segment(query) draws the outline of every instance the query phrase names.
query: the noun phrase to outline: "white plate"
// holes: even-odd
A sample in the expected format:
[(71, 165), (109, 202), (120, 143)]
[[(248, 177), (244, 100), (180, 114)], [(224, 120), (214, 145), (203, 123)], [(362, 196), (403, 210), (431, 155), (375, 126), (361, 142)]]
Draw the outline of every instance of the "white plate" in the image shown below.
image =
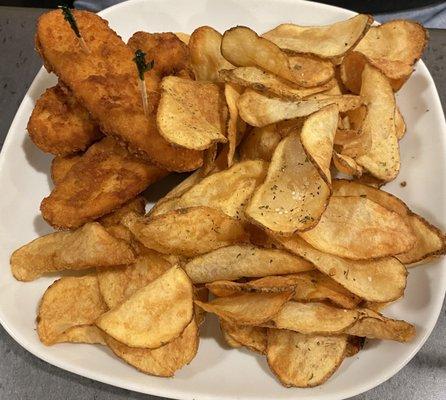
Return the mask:
[[(36, 337), (34, 321), (38, 300), (55, 277), (46, 277), (30, 283), (19, 283), (12, 278), (9, 268), (9, 255), (16, 248), (34, 238), (51, 231), (39, 215), (40, 200), (49, 193), (50, 185), (49, 171), (50, 157), (39, 151), (30, 141), (26, 133), (26, 125), (36, 99), (45, 89), (57, 81), (41, 69), (26, 95), (11, 126), (0, 157), (0, 260), (2, 267), (0, 274), (0, 321), (14, 339), (33, 354), (54, 365), (86, 377), (124, 388), (155, 395), (184, 399), (331, 399), (344, 399), (372, 388), (393, 376), (415, 355), (432, 331), (440, 311), (446, 287), (446, 266), (443, 260), (411, 270), (404, 299), (388, 309), (386, 314), (413, 322), (417, 327), (417, 337), (409, 345), (386, 341), (370, 341), (359, 355), (346, 360), (336, 374), (322, 386), (311, 389), (287, 389), (281, 386), (270, 372), (264, 358), (246, 351), (226, 350), (214, 320), (203, 328), (198, 356), (173, 379), (155, 378), (138, 372), (113, 356), (109, 350), (100, 346), (64, 344), (48, 347), (43, 346)], [(137, 30), (155, 31), (192, 32), (197, 26), (210, 25), (221, 31), (238, 24), (249, 26), (259, 32), (272, 28), (279, 23), (292, 21), (301, 24), (327, 24), (350, 17), (354, 13), (338, 8), (299, 0), (248, 0), (244, 1), (210, 0), (185, 1), (171, 0), (135, 0), (112, 7), (100, 13), (126, 41)], [(388, 190), (405, 200), (411, 208), (444, 229), (446, 195), (445, 175), (446, 129), (443, 113), (434, 83), (424, 64), (420, 62), (410, 80), (398, 94), (398, 102), (408, 125), (408, 133), (401, 143), (402, 169), (396, 181), (386, 186)], [(407, 180), (407, 186), (403, 189), (398, 183)]]

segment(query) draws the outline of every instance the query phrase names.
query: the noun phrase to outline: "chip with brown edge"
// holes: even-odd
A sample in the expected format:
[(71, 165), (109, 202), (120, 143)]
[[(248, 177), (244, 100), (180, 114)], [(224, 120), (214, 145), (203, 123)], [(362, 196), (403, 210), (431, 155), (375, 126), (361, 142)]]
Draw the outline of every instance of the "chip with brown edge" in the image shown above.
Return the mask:
[(179, 337), (193, 318), (193, 288), (192, 283), (184, 271), (178, 266), (174, 266), (157, 278), (131, 295), (129, 298), (98, 318), (95, 323), (99, 328), (120, 342), (130, 347), (134, 347), (154, 349), (162, 346)]
[(79, 343), (96, 344), (100, 344), (105, 345), (104, 334), (94, 325), (82, 325), (80, 326), (75, 326), (69, 329), (57, 337), (56, 343)]
[(261, 128), (252, 128), (245, 136), (239, 147), (239, 152), (241, 160), (245, 160), (249, 159), (253, 160), (258, 159), (266, 161), (270, 161), (275, 149), (281, 140), (282, 138), (275, 123)]
[(223, 320), (220, 320), (220, 326), (226, 337), (230, 337), (235, 343), (242, 345), (255, 352), (262, 354), (266, 354), (267, 340), (267, 329), (263, 327), (249, 326), (245, 326), (235, 325)]

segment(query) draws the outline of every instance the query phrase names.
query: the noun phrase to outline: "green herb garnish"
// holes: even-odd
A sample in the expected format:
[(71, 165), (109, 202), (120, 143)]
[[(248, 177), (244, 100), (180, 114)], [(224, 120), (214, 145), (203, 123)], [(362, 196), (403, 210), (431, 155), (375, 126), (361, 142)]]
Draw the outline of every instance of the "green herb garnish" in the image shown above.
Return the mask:
[(57, 7), (62, 11), (64, 18), (68, 23), (78, 39), (83, 50), (87, 53), (89, 53), (89, 50), (83, 38), (80, 33), (77, 23), (70, 9), (67, 5), (61, 5)]
[(135, 56), (133, 59), (137, 67), (140, 80), (144, 80), (144, 73), (152, 69), (154, 65), (154, 60), (150, 60), (147, 64), (145, 60), (146, 53), (139, 49), (135, 51)]

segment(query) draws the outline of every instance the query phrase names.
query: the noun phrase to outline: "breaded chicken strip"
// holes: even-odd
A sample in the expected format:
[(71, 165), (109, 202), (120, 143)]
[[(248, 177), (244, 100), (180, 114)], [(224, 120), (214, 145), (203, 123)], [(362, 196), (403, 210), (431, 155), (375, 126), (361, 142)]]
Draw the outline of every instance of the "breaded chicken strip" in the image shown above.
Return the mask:
[(31, 139), (37, 147), (43, 151), (57, 155), (66, 155), (86, 150), (92, 143), (100, 139), (102, 135), (96, 125), (91, 119), (86, 109), (79, 104), (72, 96), (66, 93), (58, 86), (47, 89), (44, 93), (37, 101), (28, 123), (28, 131)]
[(59, 229), (71, 229), (79, 227), (85, 223), (96, 219), (117, 209), (143, 191), (151, 184), (160, 179), (168, 173), (164, 170), (153, 166), (129, 153), (125, 148), (121, 146), (112, 138), (107, 137), (90, 147), (80, 159), (57, 184), (49, 196), (42, 201), (41, 210), (43, 218), (52, 226)]
[[(135, 153), (157, 165), (172, 171), (189, 171), (198, 168), (202, 163), (202, 152), (172, 146), (159, 134), (156, 126), (155, 115), (147, 117), (144, 113), (140, 93), (138, 89), (138, 79), (137, 68), (132, 60), (134, 55), (132, 51), (113, 30), (109, 28), (107, 22), (95, 14), (84, 11), (72, 11), (89, 51), (85, 52), (60, 11), (56, 9), (41, 16), (37, 24), (36, 46), (44, 61), (46, 67), (57, 74), (62, 82), (68, 87), (79, 102), (86, 108), (105, 134), (112, 136), (126, 145), (131, 152)], [(149, 80), (146, 85), (151, 86)]]

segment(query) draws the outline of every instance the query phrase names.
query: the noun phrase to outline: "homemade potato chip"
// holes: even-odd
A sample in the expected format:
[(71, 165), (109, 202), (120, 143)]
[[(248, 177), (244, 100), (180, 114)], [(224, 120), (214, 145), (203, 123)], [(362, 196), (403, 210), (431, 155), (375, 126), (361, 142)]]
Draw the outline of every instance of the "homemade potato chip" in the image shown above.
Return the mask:
[(138, 290), (122, 303), (101, 316), (96, 321), (97, 326), (118, 341), (130, 347), (134, 347), (154, 349), (163, 346), (180, 336), (193, 317), (193, 289), (191, 281), (179, 266), (174, 266), (147, 285)]
[(348, 339), (347, 335), (333, 336), (311, 335), (306, 335), (286, 330), (272, 329), (268, 329), (267, 356), (268, 365), (283, 385), (289, 387), (293, 386), (298, 387), (313, 387), (322, 384), (335, 372), (342, 362), (345, 356)]
[(346, 351), (346, 357), (352, 357), (358, 353), (363, 347), (365, 343), (365, 338), (361, 337), (351, 336), (349, 336)]
[(404, 136), (406, 132), (406, 126), (404, 118), (398, 106), (396, 106), (395, 111), (395, 133), (397, 137), (398, 140), (401, 140)]
[(161, 96), (157, 113), (157, 124), (161, 135), (172, 144), (190, 149), (201, 150), (207, 149), (217, 142), (226, 142), (225, 130), (226, 122), (226, 104), (219, 87), (212, 83), (200, 82), (169, 76), (163, 79), (161, 85)]
[(313, 263), (315, 267), (354, 294), (368, 301), (384, 302), (396, 300), (402, 296), (406, 285), (407, 271), (403, 264), (396, 259), (392, 257), (363, 261), (357, 261), (345, 259), (332, 255), (324, 253), (312, 247), (301, 238), (296, 235), (290, 238), (278, 237), (275, 239), (286, 249), (300, 256)]
[(188, 45), (189, 44), (191, 35), (188, 34), (183, 32), (175, 32), (175, 35), (184, 43)]
[(331, 185), (331, 175), (330, 168), (333, 151), (333, 145), (338, 123), (339, 109), (336, 104), (332, 104), (316, 112), (308, 117), (304, 122), (300, 136), (301, 143), (305, 152), (319, 172), (321, 176), (327, 184)]
[(247, 89), (240, 97), (238, 103), (240, 117), (246, 122), (252, 126), (261, 127), (277, 122), (295, 118), (307, 116), (330, 104), (337, 104), (341, 113), (358, 107), (362, 104), (362, 100), (359, 96), (349, 95), (344, 95), (332, 96), (321, 94), (307, 97), (299, 101), (293, 101), (270, 97), (264, 95), (250, 89)]
[(240, 119), (238, 113), (237, 101), (243, 91), (243, 88), (235, 84), (226, 83), (225, 86), (225, 97), (229, 115), (227, 126), (227, 135), (228, 145), (227, 162), (228, 168), (232, 166), (236, 148), (239, 143), (246, 128), (245, 122)]
[(242, 345), (253, 351), (257, 352), (261, 354), (266, 354), (267, 342), (267, 329), (262, 327), (250, 326), (245, 326), (235, 325), (221, 319), (220, 324), (221, 328), (225, 335), (225, 338), (229, 336), (232, 340), (234, 342), (240, 345)]
[(329, 25), (323, 26), (301, 26), (293, 24), (282, 24), (262, 35), (265, 38), (271, 41), (284, 50), (295, 53), (310, 53), (325, 58), (337, 58), (344, 55), (357, 45), (369, 29), (373, 19), (370, 15), (360, 14), (352, 18)]
[(270, 275), (295, 273), (305, 271), (313, 270), (313, 265), (305, 260), (286, 251), (277, 249), (268, 249), (247, 245), (234, 245), (215, 250), (191, 260), (183, 267), (194, 283), (207, 283), (219, 280), (235, 280), (244, 277), (261, 277)]
[(220, 327), (222, 335), (227, 345), (232, 348), (241, 348), (242, 346), (242, 345), (232, 338), (225, 329), (222, 324), (222, 322), (224, 321), (220, 320)]
[(253, 160), (260, 159), (266, 161), (270, 161), (275, 149), (282, 138), (275, 123), (261, 128), (254, 128), (245, 135), (239, 147), (240, 158), (243, 160), (249, 159)]
[(157, 376), (169, 377), (173, 376), (175, 372), (191, 362), (197, 353), (199, 341), (199, 333), (197, 324), (193, 318), (180, 336), (169, 343), (155, 349), (137, 348), (127, 346), (108, 335), (104, 335), (106, 343), (117, 356), (140, 371), (149, 374)]
[(363, 172), (363, 168), (359, 165), (358, 165), (354, 159), (346, 155), (340, 154), (335, 151), (333, 153), (333, 163), (335, 167), (339, 172), (356, 177), (360, 177)]
[[(194, 286), (194, 299), (201, 301), (206, 302), (209, 300), (209, 290), (204, 286), (202, 286), (198, 287)], [(199, 326), (203, 324), (205, 320), (206, 314), (206, 312), (201, 308), (194, 303), (194, 311), (195, 319), (198, 325)]]
[(304, 150), (297, 133), (293, 133), (282, 140), (275, 149), (264, 183), (257, 188), (246, 208), (245, 213), (253, 222), (273, 232), (289, 235), (299, 230), (309, 229), (317, 223), (327, 204), (330, 193), (330, 188), (320, 176), (316, 168), (308, 158)]
[(56, 232), (38, 238), (16, 250), (11, 256), (10, 263), (12, 273), (17, 280), (30, 281), (50, 272), (66, 270), (81, 270), (99, 266), (107, 267), (131, 264), (135, 259), (134, 251), (127, 243), (112, 236), (98, 223), (89, 223), (74, 231)]
[(107, 311), (107, 306), (103, 301), (99, 290), (97, 277), (94, 275), (87, 275), (82, 277), (64, 277), (54, 282), (45, 292), (39, 305), (37, 319), (37, 332), (42, 343), (49, 345), (66, 340), (66, 336), (59, 339), (60, 336), (67, 332), (72, 328), (92, 324), (102, 314)]
[(165, 254), (173, 254), (190, 257), (209, 252), (218, 248), (227, 246), (236, 243), (243, 243), (248, 241), (248, 235), (245, 230), (243, 223), (226, 215), (220, 211), (209, 207), (192, 207), (176, 210), (151, 218), (141, 218), (134, 214), (126, 218), (123, 222), (143, 245), (147, 247)]
[(203, 26), (196, 29), (190, 36), (189, 45), (192, 67), (194, 71), (196, 79), (200, 81), (205, 81), (218, 82), (219, 80), (218, 72), (222, 69), (230, 69), (235, 67), (222, 56), (220, 49), (222, 39), (222, 35), (214, 29), (208, 26)]
[(312, 246), (321, 251), (341, 257), (357, 260), (363, 260), (394, 255), (408, 251), (415, 245), (416, 239), (410, 227), (401, 216), (364, 197), (348, 196), (344, 197), (331, 197), (328, 205), (320, 220), (316, 226), (305, 232), (300, 232), (300, 236)]
[(102, 226), (107, 228), (116, 224), (120, 224), (124, 217), (129, 214), (133, 212), (140, 215), (143, 215), (145, 211), (145, 206), (146, 200), (141, 196), (139, 196), (126, 203), (118, 209), (113, 212), (102, 217), (98, 221)]
[(246, 293), (238, 294), (233, 296), (216, 298), (210, 302), (206, 303), (196, 300), (195, 303), (206, 311), (215, 314), (220, 318), (233, 324), (240, 325), (259, 325), (266, 322), (279, 312), (282, 307), (293, 295), (293, 290), (275, 293)]
[(69, 329), (57, 337), (55, 343), (77, 343), (100, 344), (106, 345), (102, 332), (95, 326), (93, 325), (82, 325), (80, 326), (75, 326)]
[(74, 164), (75, 165), (81, 158), (81, 154), (74, 154), (76, 155), (62, 156), (58, 156), (54, 157), (51, 163), (51, 176), (52, 180), (55, 185), (63, 179)]

